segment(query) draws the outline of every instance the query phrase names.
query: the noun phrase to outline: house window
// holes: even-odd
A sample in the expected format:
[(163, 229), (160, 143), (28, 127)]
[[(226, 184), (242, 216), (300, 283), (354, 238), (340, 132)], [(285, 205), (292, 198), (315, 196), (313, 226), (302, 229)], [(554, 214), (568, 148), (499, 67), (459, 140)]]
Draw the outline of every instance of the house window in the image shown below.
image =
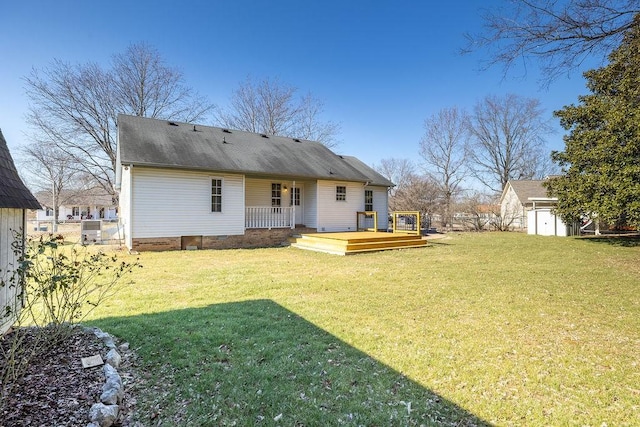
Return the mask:
[(296, 187), (294, 187), (293, 189), (292, 187), (291, 198), (291, 202), (290, 202), (292, 206), (300, 206), (300, 188)]
[(346, 186), (336, 186), (336, 201), (346, 201)]
[(272, 206), (275, 207), (281, 207), (281, 203), (282, 199), (281, 194), (281, 184), (279, 183), (272, 183), (272, 190), (271, 188), (272, 194), (271, 193), (272, 202)]
[(80, 208), (78, 206), (74, 206), (73, 208), (72, 206), (72, 216), (76, 217), (79, 216), (80, 216)]
[(373, 211), (373, 191), (371, 190), (365, 190), (365, 211)]
[(53, 213), (53, 209), (47, 207), (46, 210), (46, 214), (44, 214), (48, 217), (55, 215)]
[(215, 178), (211, 180), (211, 212), (222, 212), (222, 179), (215, 179)]

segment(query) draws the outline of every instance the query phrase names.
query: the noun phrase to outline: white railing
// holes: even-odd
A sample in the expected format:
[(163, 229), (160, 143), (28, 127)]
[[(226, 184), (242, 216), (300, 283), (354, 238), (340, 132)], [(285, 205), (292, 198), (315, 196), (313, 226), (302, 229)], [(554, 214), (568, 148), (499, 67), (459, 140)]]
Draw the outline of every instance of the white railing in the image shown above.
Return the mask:
[(265, 228), (269, 229), (274, 228), (294, 228), (295, 224), (294, 219), (294, 211), (293, 207), (258, 207), (252, 206), (245, 208), (245, 228)]

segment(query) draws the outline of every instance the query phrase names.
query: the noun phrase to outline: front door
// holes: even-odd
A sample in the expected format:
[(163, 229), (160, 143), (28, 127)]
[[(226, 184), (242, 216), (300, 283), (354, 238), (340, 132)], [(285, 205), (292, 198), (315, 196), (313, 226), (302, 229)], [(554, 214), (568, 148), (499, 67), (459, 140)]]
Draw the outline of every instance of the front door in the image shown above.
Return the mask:
[(293, 189), (292, 187), (290, 205), (295, 208), (295, 224), (303, 224), (304, 213), (303, 212), (302, 194), (303, 194), (302, 188), (300, 185), (296, 185)]

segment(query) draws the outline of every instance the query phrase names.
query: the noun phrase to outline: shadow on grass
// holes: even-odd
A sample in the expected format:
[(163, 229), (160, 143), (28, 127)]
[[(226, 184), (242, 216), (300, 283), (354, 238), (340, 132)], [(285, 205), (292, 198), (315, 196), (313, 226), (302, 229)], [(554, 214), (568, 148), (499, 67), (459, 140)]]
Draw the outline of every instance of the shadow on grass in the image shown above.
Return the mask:
[(640, 247), (640, 234), (635, 234), (621, 235), (607, 235), (591, 236), (580, 238), (583, 240), (592, 243), (601, 243), (607, 244), (612, 246), (631, 247)]
[(138, 370), (143, 376), (141, 383), (134, 391), (138, 404), (138, 419), (144, 423), (171, 425), (282, 425), (294, 426), (345, 425), (389, 426), (436, 425), (476, 426), (489, 424), (444, 398), (427, 389), (270, 300), (254, 300), (130, 317), (100, 319), (92, 323), (130, 343), (140, 358)]

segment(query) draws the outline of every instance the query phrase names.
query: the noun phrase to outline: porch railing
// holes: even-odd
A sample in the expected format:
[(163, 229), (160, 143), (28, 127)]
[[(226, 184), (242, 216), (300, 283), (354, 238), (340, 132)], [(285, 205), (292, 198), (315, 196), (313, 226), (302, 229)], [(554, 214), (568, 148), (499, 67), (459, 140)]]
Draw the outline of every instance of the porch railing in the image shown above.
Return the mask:
[(245, 208), (245, 228), (265, 228), (269, 229), (274, 228), (295, 228), (294, 211), (293, 207), (271, 207), (249, 206)]

